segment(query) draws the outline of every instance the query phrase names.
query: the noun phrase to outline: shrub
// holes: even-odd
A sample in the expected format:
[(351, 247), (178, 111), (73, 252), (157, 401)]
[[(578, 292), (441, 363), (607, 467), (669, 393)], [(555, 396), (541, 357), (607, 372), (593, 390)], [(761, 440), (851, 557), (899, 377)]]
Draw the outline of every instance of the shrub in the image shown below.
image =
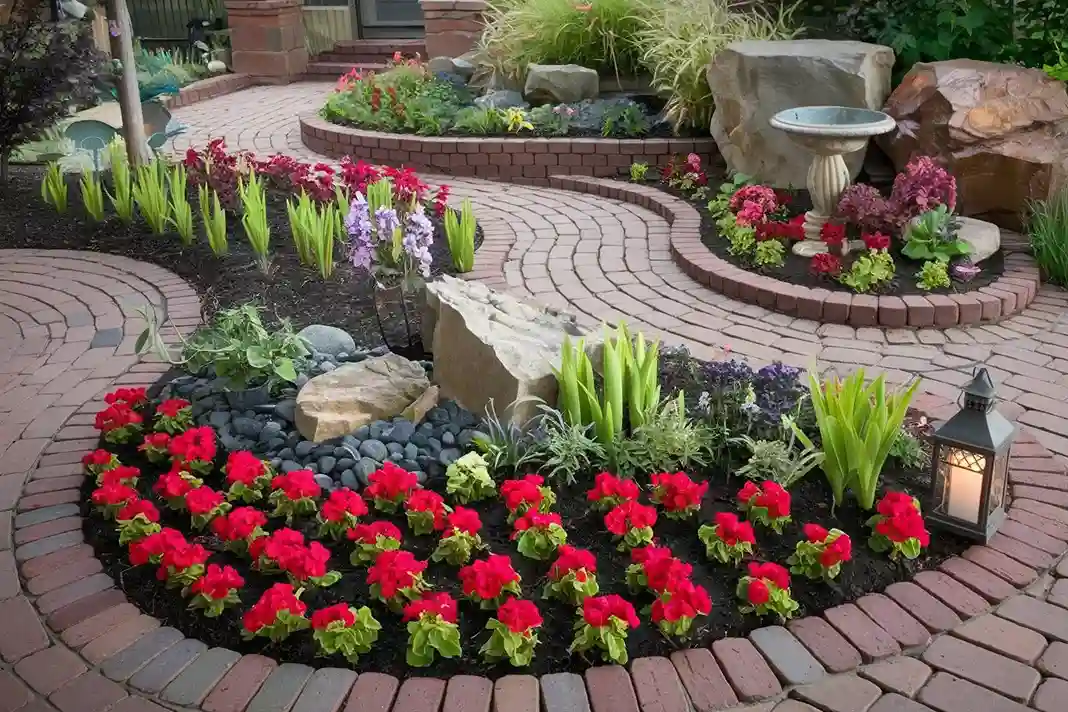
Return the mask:
[(45, 8), (26, 0), (14, 0), (10, 7), (8, 17), (0, 25), (0, 99), (0, 183), (7, 183), (9, 155), (21, 144), (36, 140), (68, 115), (72, 107), (91, 102), (95, 96), (94, 80), (101, 71), (101, 55), (94, 47), (91, 23), (82, 21), (47, 22)]
[(924, 262), (920, 271), (916, 273), (917, 285), (921, 289), (928, 291), (941, 288), (944, 289), (951, 286), (951, 282), (949, 277), (947, 263), (938, 259)]
[(870, 250), (865, 254), (860, 255), (852, 264), (847, 272), (842, 273), (839, 277), (840, 282), (859, 293), (866, 293), (873, 290), (882, 288), (890, 284), (895, 274), (895, 267), (892, 256), (885, 250)]
[(338, 123), (354, 125), (373, 130), (413, 132), (422, 135), (439, 135), (449, 128), (461, 106), (461, 98), (452, 84), (431, 74), (426, 64), (414, 59), (401, 62), (398, 57), (387, 70), (380, 73), (354, 70), (340, 78), (335, 92), (330, 95), (320, 113), (327, 120)]
[(1048, 201), (1037, 201), (1031, 204), (1028, 228), (1033, 254), (1046, 279), (1061, 286), (1068, 286), (1068, 187), (1060, 191)]

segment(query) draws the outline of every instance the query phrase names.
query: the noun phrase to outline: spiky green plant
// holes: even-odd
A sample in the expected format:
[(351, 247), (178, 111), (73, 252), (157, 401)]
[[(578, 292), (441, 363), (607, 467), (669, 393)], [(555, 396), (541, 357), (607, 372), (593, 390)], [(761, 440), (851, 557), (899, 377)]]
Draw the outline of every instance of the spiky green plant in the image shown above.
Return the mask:
[(193, 212), (187, 196), (187, 175), (185, 167), (179, 163), (172, 167), (169, 177), (170, 201), (170, 209), (171, 215), (168, 219), (175, 229), (183, 245), (189, 246), (193, 244), (194, 235)]
[(459, 220), (454, 210), (446, 209), (445, 214), (445, 227), (450, 253), (454, 267), (461, 273), (470, 272), (474, 266), (475, 232), (476, 224), (471, 201), (467, 198), (462, 202)]
[(104, 196), (101, 183), (97, 174), (91, 171), (84, 171), (81, 176), (79, 184), (83, 206), (86, 212), (94, 222), (101, 222), (105, 219)]
[(60, 165), (57, 161), (52, 161), (48, 165), (41, 184), (41, 195), (43, 200), (61, 214), (66, 212), (68, 205), (68, 187)]
[(200, 212), (206, 236), (210, 247), (216, 256), (228, 254), (227, 225), (226, 213), (221, 204), (217, 193), (206, 185), (202, 184), (198, 188), (198, 199)]
[(134, 215), (133, 183), (131, 171), (125, 149), (125, 145), (121, 138), (117, 137), (108, 145), (109, 162), (113, 192), (109, 192), (108, 196), (117, 215), (122, 222), (128, 225), (132, 223)]
[(160, 159), (156, 158), (146, 164), (137, 167), (136, 178), (133, 187), (133, 197), (142, 216), (145, 220), (153, 234), (164, 234), (169, 220), (170, 205), (168, 200), (167, 177), (164, 165)]

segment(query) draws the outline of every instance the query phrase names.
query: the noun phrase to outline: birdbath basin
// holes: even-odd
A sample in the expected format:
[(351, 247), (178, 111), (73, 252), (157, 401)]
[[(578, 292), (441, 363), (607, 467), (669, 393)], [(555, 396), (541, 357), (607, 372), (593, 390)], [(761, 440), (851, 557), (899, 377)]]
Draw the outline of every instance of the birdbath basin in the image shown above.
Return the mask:
[(808, 256), (828, 250), (820, 238), (821, 227), (834, 215), (841, 193), (851, 184), (850, 173), (842, 156), (864, 149), (872, 136), (888, 133), (896, 127), (895, 120), (883, 112), (865, 109), (835, 106), (813, 106), (788, 109), (777, 113), (770, 120), (771, 126), (787, 133), (793, 141), (813, 154), (813, 159), (807, 175), (807, 187), (814, 207), (806, 213), (804, 222), (805, 240), (795, 244), (793, 250), (796, 254)]

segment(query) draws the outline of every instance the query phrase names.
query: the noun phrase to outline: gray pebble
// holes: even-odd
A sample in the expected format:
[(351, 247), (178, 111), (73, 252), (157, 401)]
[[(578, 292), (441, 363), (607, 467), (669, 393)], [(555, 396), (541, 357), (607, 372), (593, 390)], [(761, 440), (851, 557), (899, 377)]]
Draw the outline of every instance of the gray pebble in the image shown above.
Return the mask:
[(411, 436), (409, 443), (421, 448), (426, 448), (429, 442), (430, 436), (422, 432), (417, 432)]
[(278, 456), (283, 459), (295, 459), (296, 456), (294, 452), (291, 448), (284, 448), (278, 452)]
[(319, 458), (317, 463), (319, 468), (319, 471), (323, 473), (330, 473), (334, 470), (337, 463), (337, 459), (330, 455), (326, 455)]
[(316, 446), (313, 442), (305, 440), (298, 443), (294, 449), (295, 454), (299, 457), (306, 457), (312, 453)]
[(269, 463), (273, 470), (277, 470), (280, 468), (283, 461), (281, 457), (270, 458)]
[(303, 373), (297, 375), (295, 382), (296, 386), (299, 388), (303, 387), (310, 379), (308, 375)]
[(285, 439), (278, 437), (272, 439), (267, 442), (267, 449), (271, 451), (276, 451), (284, 448), (285, 444)]
[(344, 458), (348, 456), (348, 449), (344, 447), (340, 446), (333, 447), (332, 455), (337, 458)]
[(323, 361), (319, 366), (319, 370), (324, 373), (332, 371), (336, 369), (337, 365), (330, 361)]
[(392, 452), (394, 453), (389, 453), (388, 458), (390, 461), (398, 463), (404, 459), (403, 452)]
[(283, 432), (283, 427), (281, 423), (274, 421), (269, 421), (264, 423), (262, 427), (261, 436), (266, 440), (268, 440), (279, 435)]
[(369, 426), (365, 425), (356, 429), (350, 436), (357, 440), (362, 441), (368, 439), (370, 432)]
[(415, 460), (418, 456), (418, 449), (413, 443), (409, 443), (404, 446), (403, 450), (406, 458), (410, 460)]
[(468, 448), (473, 444), (475, 436), (478, 431), (471, 429), (464, 429), (457, 437), (456, 444), (462, 448)]
[(346, 469), (341, 473), (340, 480), (343, 486), (355, 491), (359, 489), (360, 483), (352, 469)]
[(331, 445), (320, 445), (313, 450), (312, 455), (317, 458), (330, 455), (333, 455), (334, 447)]
[(298, 431), (294, 430), (286, 436), (286, 445), (291, 448), (294, 448), (301, 440), (301, 436)]
[(431, 457), (436, 458), (440, 453), (442, 449), (442, 444), (437, 438), (429, 438), (426, 447), (421, 449), (426, 451)]
[(341, 458), (337, 459), (336, 465), (336, 469), (341, 470), (350, 469), (354, 466), (355, 462), (354, 458), (346, 452), (346, 456)]
[(369, 429), (368, 438), (375, 440), (382, 440), (384, 434), (391, 425), (386, 423), (383, 421), (375, 421), (369, 425)]
[(441, 439), (442, 445), (447, 447), (455, 445), (456, 441), (455, 435), (451, 432), (447, 431), (442, 434)]
[(398, 443), (390, 442), (386, 444), (387, 451), (392, 454), (402, 453), (404, 449), (403, 446)]
[(459, 449), (453, 448), (448, 448), (441, 451), (438, 457), (439, 462), (444, 466), (448, 466), (461, 457), (461, 453)]
[(402, 444), (407, 444), (415, 432), (415, 425), (409, 421), (402, 420), (395, 423), (390, 434), (390, 439), (394, 442)]
[(369, 458), (362, 458), (356, 465), (354, 469), (356, 476), (363, 485), (367, 486), (369, 482), (369, 476), (379, 469), (379, 463)]
[(401, 459), (398, 463), (399, 466), (406, 470), (410, 472), (414, 472), (420, 469), (419, 463), (413, 460), (404, 458), (406, 459)]
[(212, 395), (212, 388), (208, 385), (203, 385), (198, 387), (192, 392), (191, 397), (195, 400), (199, 400), (207, 398)]
[(209, 420), (210, 424), (217, 429), (221, 429), (222, 427), (230, 422), (231, 416), (230, 411), (214, 411), (210, 413)]
[(364, 456), (381, 462), (387, 458), (389, 452), (384, 444), (377, 440), (370, 439), (362, 442), (359, 449), (359, 453)]
[(316, 474), (314, 478), (315, 482), (323, 489), (329, 491), (334, 489), (335, 484), (333, 480), (329, 475), (321, 474)]
[(296, 402), (295, 399), (286, 399), (277, 403), (275, 407), (275, 413), (289, 422), (294, 422)]
[(427, 474), (420, 470), (414, 470), (413, 473), (417, 476), (417, 480), (420, 484), (424, 484), (427, 479)]
[(302, 469), (301, 464), (292, 460), (283, 460), (280, 465), (279, 469), (283, 472), (287, 473)]
[(314, 473), (318, 474), (319, 472), (318, 466), (316, 462), (312, 461), (312, 462), (305, 463), (302, 465), (302, 469), (306, 469)]

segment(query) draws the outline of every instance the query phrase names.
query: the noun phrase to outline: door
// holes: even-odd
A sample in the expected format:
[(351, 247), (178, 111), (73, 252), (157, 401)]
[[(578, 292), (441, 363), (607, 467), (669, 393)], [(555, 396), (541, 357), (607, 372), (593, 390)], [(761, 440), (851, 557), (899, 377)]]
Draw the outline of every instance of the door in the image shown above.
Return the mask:
[(405, 38), (423, 36), (423, 17), (419, 0), (356, 0), (363, 30), (362, 36), (366, 38)]

